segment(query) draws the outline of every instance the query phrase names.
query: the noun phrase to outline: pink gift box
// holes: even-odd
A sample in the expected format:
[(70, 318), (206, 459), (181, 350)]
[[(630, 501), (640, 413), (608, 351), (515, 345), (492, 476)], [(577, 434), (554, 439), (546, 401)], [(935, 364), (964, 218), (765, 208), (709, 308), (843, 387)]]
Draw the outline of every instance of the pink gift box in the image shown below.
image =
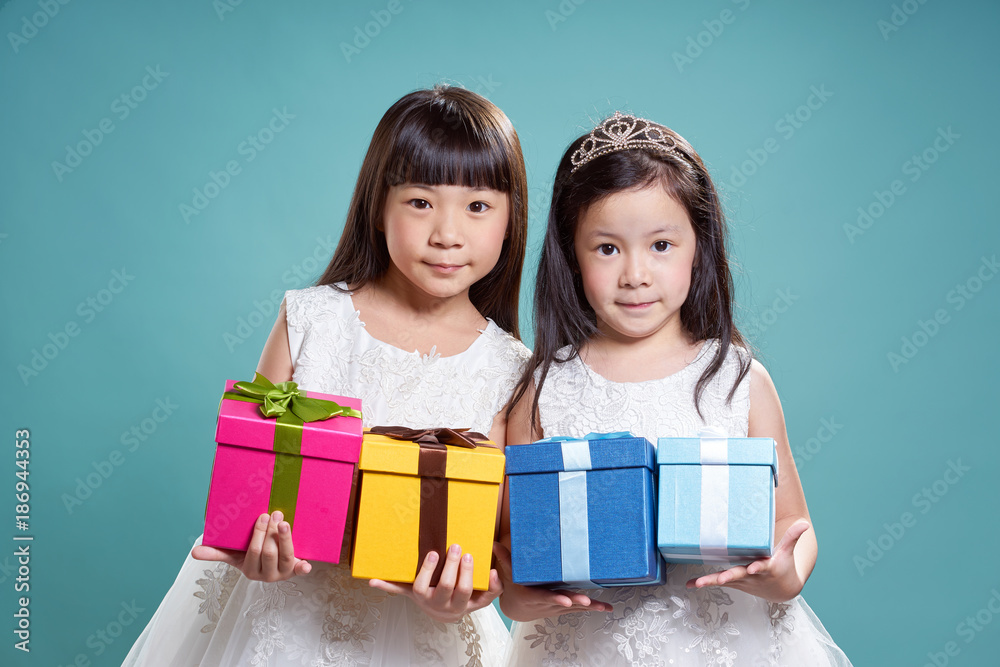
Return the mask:
[[(203, 544), (223, 548), (245, 550), (248, 546), (255, 522), (261, 514), (280, 509), (288, 516), (288, 508), (269, 507), (276, 460), (274, 449), (276, 419), (262, 417), (258, 404), (223, 397), (220, 405), (216, 435), (217, 447), (207, 503)], [(355, 417), (338, 416), (322, 421), (308, 422), (303, 425), (301, 448), (301, 472), (298, 478), (298, 492), (293, 508), (292, 535), (296, 557), (336, 563), (340, 562), (351, 498), (352, 486), (362, 440), (362, 420)], [(307, 397), (331, 400), (341, 405), (361, 410), (361, 399), (329, 395), (316, 392), (303, 392)], [(229, 379), (225, 391), (231, 391), (235, 382)]]

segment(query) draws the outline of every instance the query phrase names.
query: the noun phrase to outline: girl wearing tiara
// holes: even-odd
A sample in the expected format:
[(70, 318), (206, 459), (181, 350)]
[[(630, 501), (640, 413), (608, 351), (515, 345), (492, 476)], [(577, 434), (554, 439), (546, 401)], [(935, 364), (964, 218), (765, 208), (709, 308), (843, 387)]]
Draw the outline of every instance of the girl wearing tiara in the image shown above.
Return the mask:
[[(341, 240), (327, 269), (315, 287), (287, 292), (257, 370), (273, 382), (295, 380), (303, 389), (362, 398), (364, 425), (401, 425), (417, 428), (460, 426), (487, 434), (502, 447), (505, 431), (504, 408), (529, 353), (518, 339), (518, 291), (525, 244), (527, 213), (525, 169), (518, 138), (508, 118), (489, 101), (464, 89), (439, 87), (408, 94), (394, 104), (379, 122), (361, 168)], [(463, 556), (460, 544), (444, 553), (429, 552), (412, 585), (352, 579), (345, 554), (338, 565), (296, 559), (287, 521), (277, 512), (258, 519), (247, 553), (196, 545), (161, 605), (123, 663), (129, 666), (192, 666), (463, 665), (478, 667), (498, 662), (510, 637), (492, 603), (501, 589), (494, 570), (489, 591), (472, 591), (472, 555)], [(445, 561), (438, 586), (428, 586), (438, 560)]]
[(507, 665), (781, 665), (814, 667), (850, 664), (799, 594), (817, 561), (817, 543), (788, 442), (780, 401), (767, 371), (752, 357), (732, 318), (732, 282), (725, 249), (726, 228), (716, 190), (700, 157), (683, 138), (662, 125), (618, 113), (569, 146), (558, 168), (535, 294), (535, 350), (517, 389), (509, 417), (507, 442), (515, 446), (547, 436), (582, 437), (588, 433), (630, 430), (656, 444), (658, 437), (692, 437), (704, 426), (721, 427), (730, 437), (767, 436), (776, 440), (780, 475), (776, 493), (776, 548), (772, 557), (729, 569), (691, 564), (670, 566), (666, 585), (604, 589), (589, 596), (572, 592), (557, 600), (548, 592), (509, 583), (509, 559), (504, 559), (505, 586), (500, 607), (515, 621)]

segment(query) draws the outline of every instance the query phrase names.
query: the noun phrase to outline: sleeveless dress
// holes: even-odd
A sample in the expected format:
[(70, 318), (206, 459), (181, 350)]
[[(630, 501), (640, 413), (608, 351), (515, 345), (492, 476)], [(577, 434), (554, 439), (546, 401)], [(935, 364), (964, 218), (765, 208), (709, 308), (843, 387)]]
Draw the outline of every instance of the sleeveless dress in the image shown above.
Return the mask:
[[(613, 605), (613, 612), (584, 612), (514, 624), (506, 664), (519, 666), (592, 665), (718, 666), (733, 667), (776, 665), (802, 667), (846, 666), (851, 664), (800, 596), (786, 603), (773, 603), (731, 588), (709, 587), (698, 590), (686, 589), (687, 580), (724, 567), (689, 564), (668, 564), (666, 585), (610, 588), (585, 593)], [(540, 424), (545, 436), (581, 437), (589, 433), (628, 430), (656, 444), (658, 437), (696, 437), (701, 426), (718, 426), (734, 438), (748, 435), (749, 400), (749, 375), (740, 384), (730, 404), (725, 401), (738, 375), (741, 350), (731, 347), (723, 366), (703, 393), (700, 405), (705, 419), (699, 418), (693, 400), (695, 383), (716, 353), (718, 341), (707, 341), (694, 362), (673, 375), (657, 380), (629, 383), (612, 382), (594, 372), (579, 357), (552, 365), (539, 397)], [(568, 348), (562, 349), (559, 358), (567, 357)]]
[[(189, 554), (175, 581), (123, 663), (127, 666), (205, 666), (316, 667), (338, 665), (445, 665), (478, 667), (500, 663), (510, 636), (493, 604), (467, 615), (459, 622), (445, 625), (426, 616), (408, 597), (389, 595), (351, 577), (349, 566), (313, 561), (311, 573), (273, 584), (249, 580), (228, 564), (194, 560)], [(285, 298), (293, 378), (304, 389), (362, 398), (363, 425), (401, 425), (418, 428), (452, 425), (489, 433), (495, 415), (504, 407), (529, 353), (526, 347), (491, 321), (466, 351), (450, 357), (406, 351), (375, 340), (367, 333), (349, 295), (326, 285), (286, 292)]]

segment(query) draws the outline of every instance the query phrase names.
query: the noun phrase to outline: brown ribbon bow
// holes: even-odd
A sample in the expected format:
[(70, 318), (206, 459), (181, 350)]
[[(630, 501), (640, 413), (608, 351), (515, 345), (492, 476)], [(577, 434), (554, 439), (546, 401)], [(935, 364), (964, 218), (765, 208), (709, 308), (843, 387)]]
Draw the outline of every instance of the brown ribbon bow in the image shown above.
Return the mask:
[(447, 548), (448, 482), (446, 478), (447, 458), (447, 444), (466, 448), (487, 447), (498, 448), (482, 434), (465, 428), (456, 429), (446, 428), (416, 429), (400, 426), (379, 426), (370, 428), (368, 432), (419, 444), (418, 473), (420, 480), (419, 555), (416, 568), (418, 572), (429, 551), (436, 551), (440, 556), (431, 579), (431, 586), (437, 586), (444, 565)]

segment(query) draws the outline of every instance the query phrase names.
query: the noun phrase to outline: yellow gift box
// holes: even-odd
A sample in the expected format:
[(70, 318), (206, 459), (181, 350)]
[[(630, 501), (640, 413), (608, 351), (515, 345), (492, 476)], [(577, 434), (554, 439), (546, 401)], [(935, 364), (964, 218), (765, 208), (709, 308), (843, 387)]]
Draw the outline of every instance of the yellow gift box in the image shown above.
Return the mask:
[(365, 431), (358, 466), (361, 473), (351, 574), (358, 578), (412, 583), (428, 551), (437, 551), (440, 556), (431, 584), (436, 586), (449, 545), (456, 544), (472, 555), (474, 564), (473, 587), (478, 590), (488, 589), (500, 485), (503, 479), (505, 457), (500, 449), (483, 435), (463, 429), (410, 429), (402, 427), (378, 427)]

